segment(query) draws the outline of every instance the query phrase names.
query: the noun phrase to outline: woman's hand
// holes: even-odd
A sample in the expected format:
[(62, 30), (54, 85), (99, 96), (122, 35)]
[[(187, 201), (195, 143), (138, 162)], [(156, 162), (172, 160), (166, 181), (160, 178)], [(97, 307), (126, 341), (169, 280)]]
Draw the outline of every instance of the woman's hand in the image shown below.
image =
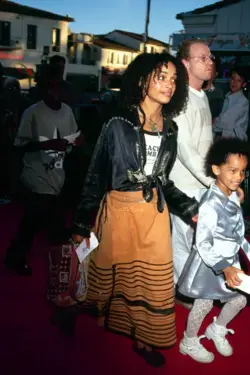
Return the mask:
[(73, 143), (73, 146), (78, 147), (82, 145), (83, 145), (83, 144), (85, 141), (83, 134), (82, 133), (79, 135), (80, 136), (76, 138)]
[(239, 278), (238, 273), (244, 273), (242, 270), (232, 266), (229, 266), (223, 270), (228, 287), (233, 288), (233, 289), (238, 287), (241, 283), (243, 281)]
[(83, 237), (79, 235), (73, 234), (72, 237), (73, 241), (78, 244), (80, 245), (83, 241), (85, 241), (88, 249), (89, 247), (90, 249), (90, 238), (86, 237)]

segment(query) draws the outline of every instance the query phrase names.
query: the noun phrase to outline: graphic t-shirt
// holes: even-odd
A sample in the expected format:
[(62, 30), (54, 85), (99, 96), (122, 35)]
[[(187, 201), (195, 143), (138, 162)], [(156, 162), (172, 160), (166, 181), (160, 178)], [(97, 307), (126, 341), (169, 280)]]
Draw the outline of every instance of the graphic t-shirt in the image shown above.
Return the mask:
[[(24, 112), (18, 132), (14, 144), (16, 146), (23, 146), (31, 142), (40, 142), (58, 138), (63, 138), (77, 132), (77, 125), (71, 108), (64, 103), (59, 110), (53, 110), (46, 105), (42, 100), (30, 107)], [(25, 153), (23, 161), (24, 165), (21, 177), (21, 180), (27, 188), (34, 192), (42, 194), (49, 194), (58, 195), (63, 187), (65, 176), (63, 164), (65, 152), (60, 152), (53, 150), (37, 150), (39, 151)]]
[(158, 155), (159, 150), (161, 142), (162, 135), (155, 133), (144, 131), (145, 140), (146, 144), (146, 163), (144, 169), (146, 175), (149, 176), (152, 174), (153, 168)]

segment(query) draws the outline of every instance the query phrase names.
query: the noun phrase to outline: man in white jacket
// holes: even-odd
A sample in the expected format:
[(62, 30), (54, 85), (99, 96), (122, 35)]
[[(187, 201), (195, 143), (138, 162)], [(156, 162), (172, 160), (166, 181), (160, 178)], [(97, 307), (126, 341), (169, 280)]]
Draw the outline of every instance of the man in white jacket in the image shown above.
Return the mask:
[[(189, 97), (186, 110), (175, 119), (179, 129), (178, 138), (178, 153), (176, 162), (170, 175), (170, 179), (174, 181), (175, 185), (189, 196), (194, 197), (199, 201), (206, 189), (213, 180), (205, 176), (204, 167), (204, 159), (213, 139), (212, 130), (212, 121), (211, 114), (207, 97), (202, 88), (203, 83), (211, 78), (213, 70), (213, 57), (206, 43), (200, 40), (191, 40), (184, 42), (179, 51), (179, 56), (187, 70), (189, 81)], [(193, 239), (193, 229), (178, 217), (171, 214), (172, 222), (172, 239), (174, 255), (174, 279), (176, 285), (190, 253)]]

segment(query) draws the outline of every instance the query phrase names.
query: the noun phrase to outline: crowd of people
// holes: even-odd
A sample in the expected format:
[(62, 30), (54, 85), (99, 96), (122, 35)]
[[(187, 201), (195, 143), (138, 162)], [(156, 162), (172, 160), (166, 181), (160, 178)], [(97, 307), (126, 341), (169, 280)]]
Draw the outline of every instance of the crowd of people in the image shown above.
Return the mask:
[[(76, 245), (86, 241), (88, 246), (92, 230), (96, 235), (100, 244), (91, 254), (88, 276), (88, 290), (84, 306), (95, 313), (99, 324), (106, 329), (131, 337), (134, 351), (153, 367), (165, 365), (165, 358), (160, 350), (176, 344), (175, 317), (174, 306), (176, 302), (190, 309), (186, 330), (180, 344), (180, 352), (199, 362), (212, 362), (215, 356), (199, 342), (204, 337), (212, 339), (218, 352), (224, 356), (232, 356), (233, 350), (226, 338), (229, 322), (246, 306), (246, 297), (239, 293), (241, 267), (238, 250), (242, 248), (250, 260), (249, 244), (244, 237), (244, 222), (240, 203), (245, 199), (242, 187), (248, 163), (248, 150), (247, 135), (249, 104), (243, 93), (248, 78), (242, 67), (234, 67), (230, 82), (230, 92), (214, 106), (212, 92), (216, 69), (214, 58), (205, 42), (197, 39), (183, 42), (177, 57), (167, 54), (140, 54), (128, 67), (123, 77), (119, 101), (103, 124), (78, 201), (71, 230), (66, 229), (63, 212), (62, 192), (65, 182), (64, 159), (76, 148), (84, 144), (84, 139), (78, 128), (67, 98), (69, 90), (62, 78), (63, 62), (57, 60), (35, 90), (36, 102), (24, 112), (14, 139), (15, 150), (22, 155), (23, 166), (20, 179), (24, 198), (24, 214), (15, 237), (6, 252), (5, 265), (21, 275), (32, 275), (32, 269), (28, 262), (28, 255), (35, 235), (42, 225), (47, 227), (50, 243), (65, 242), (71, 236)], [(198, 336), (203, 319), (212, 309), (214, 299), (224, 304), (219, 315), (207, 328), (204, 336)]]

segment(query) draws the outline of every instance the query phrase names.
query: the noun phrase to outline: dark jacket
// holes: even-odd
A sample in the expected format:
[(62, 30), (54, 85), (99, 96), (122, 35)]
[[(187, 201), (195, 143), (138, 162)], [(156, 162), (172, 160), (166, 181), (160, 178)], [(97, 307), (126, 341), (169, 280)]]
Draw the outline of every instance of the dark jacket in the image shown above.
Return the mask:
[(160, 148), (157, 159), (150, 177), (146, 176), (144, 172), (144, 168), (146, 161), (146, 147), (144, 135), (136, 110), (119, 110), (117, 115), (113, 116), (104, 125), (101, 134), (97, 143), (82, 191), (82, 195), (75, 219), (73, 231), (77, 234), (84, 236), (89, 235), (89, 231), (94, 223), (100, 204), (106, 193), (112, 190), (123, 191), (135, 191), (142, 190), (144, 199), (148, 202), (152, 201), (153, 193), (152, 189), (156, 186), (158, 194), (158, 208), (159, 212), (163, 212), (165, 200), (170, 209), (187, 221), (191, 221), (191, 218), (198, 213), (198, 204), (194, 198), (190, 198), (174, 186), (173, 182), (168, 179), (169, 174), (176, 158), (177, 146), (177, 135), (178, 129), (176, 124), (171, 120), (165, 120)]

